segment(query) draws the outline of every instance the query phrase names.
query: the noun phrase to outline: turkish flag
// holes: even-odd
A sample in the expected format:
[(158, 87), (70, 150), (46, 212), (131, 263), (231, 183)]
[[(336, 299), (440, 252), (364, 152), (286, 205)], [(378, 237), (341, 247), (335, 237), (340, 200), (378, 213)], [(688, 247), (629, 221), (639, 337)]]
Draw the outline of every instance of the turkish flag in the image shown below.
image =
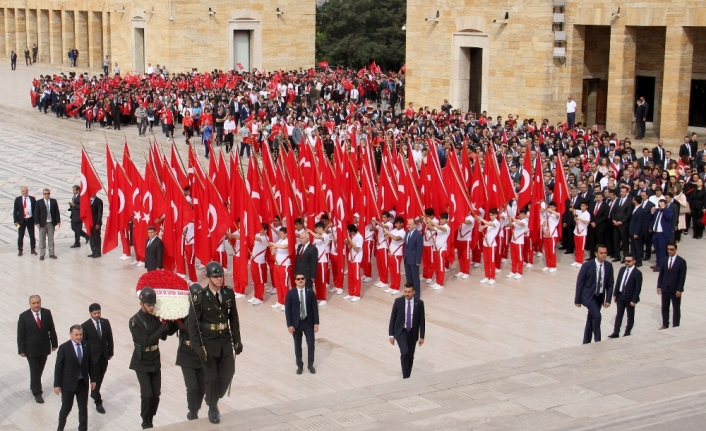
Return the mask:
[(544, 181), (542, 171), (542, 166), (541, 157), (538, 155), (535, 159), (535, 167), (532, 185), (532, 194), (530, 216), (530, 236), (533, 242), (537, 243), (540, 239), (541, 229), (541, 216), (540, 216), (542, 205), (545, 201), (546, 198)]
[(226, 232), (231, 227), (231, 217), (226, 206), (215, 187), (209, 180), (204, 185), (203, 201), (198, 202), (202, 205), (202, 209), (204, 217), (202, 228), (206, 234), (204, 240), (208, 239), (208, 251), (206, 260), (200, 258), (201, 261), (210, 261), (210, 258), (220, 244)]
[(328, 69), (329, 68), (329, 64), (328, 61), (322, 61), (318, 63), (318, 66), (322, 68)]
[(523, 208), (531, 202), (532, 187), (530, 187), (532, 183), (532, 176), (531, 174), (532, 170), (531, 145), (527, 145), (524, 162), (524, 166), (522, 167), (520, 191), (518, 197), (518, 210)]
[(513, 199), (517, 199), (513, 182), (510, 175), (509, 168), (507, 160), (503, 157), (500, 163), (500, 182), (502, 190), (506, 203)]
[(185, 267), (183, 244), (183, 231), (186, 225), (194, 219), (194, 212), (190, 205), (186, 199), (176, 177), (172, 174), (171, 170), (167, 170), (168, 174), (165, 179), (167, 205), (168, 205), (163, 225), (163, 231), (162, 238), (164, 245), (164, 268), (168, 270), (176, 266), (176, 269), (179, 274), (186, 274)]
[(487, 197), (486, 189), (479, 160), (476, 154), (472, 154), (471, 156), (474, 160), (471, 179), (470, 198), (472, 203), (476, 210), (486, 207)]
[[(124, 206), (121, 202), (116, 185), (116, 170), (119, 168), (116, 161), (113, 156), (107, 143), (106, 144), (106, 156), (108, 184), (108, 205), (109, 209), (104, 236), (102, 244), (102, 254), (105, 254), (118, 246), (118, 239), (119, 227), (117, 221), (118, 215)], [(124, 204), (124, 193), (121, 200)]]
[(398, 195), (397, 190), (398, 186), (394, 176), (391, 172), (394, 165), (390, 165), (388, 160), (383, 159), (381, 165), (379, 182), (378, 183), (378, 190), (379, 208), (386, 212), (394, 207), (395, 207), (398, 201)]
[(507, 202), (502, 191), (496, 157), (490, 146), (485, 154), (485, 168), (484, 173), (487, 191), (486, 212), (487, 213), (492, 209), (499, 209), (504, 206)]
[[(87, 234), (91, 235), (93, 224), (93, 219), (91, 207), (91, 198), (97, 194), (103, 187), (101, 182), (84, 148), (82, 148), (81, 172), (80, 213), (80, 217), (86, 228)], [(102, 219), (97, 222), (102, 224)]]
[(243, 67), (242, 63), (239, 62), (235, 65), (237, 65), (238, 69), (242, 71), (243, 69), (244, 71), (244, 65)]
[(184, 170), (178, 151), (174, 142), (172, 142), (171, 155), (171, 161), (170, 165), (171, 171), (177, 180), (179, 185), (182, 190), (186, 188), (189, 184), (188, 178)]
[[(553, 193), (553, 199), (557, 206), (557, 211), (560, 215), (559, 220), (563, 220), (563, 215), (566, 211), (566, 202), (569, 198), (568, 187), (562, 163), (559, 159), (556, 169), (556, 175)], [(557, 229), (558, 237), (559, 241), (562, 237), (562, 229)]]

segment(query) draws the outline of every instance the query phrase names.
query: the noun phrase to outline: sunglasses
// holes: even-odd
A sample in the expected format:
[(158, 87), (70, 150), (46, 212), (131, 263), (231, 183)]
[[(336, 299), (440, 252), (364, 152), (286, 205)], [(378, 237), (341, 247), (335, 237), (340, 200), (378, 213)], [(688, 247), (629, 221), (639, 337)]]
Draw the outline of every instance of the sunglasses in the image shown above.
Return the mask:
[(677, 249), (675, 248), (667, 248), (668, 251), (674, 251)]
[(297, 281), (305, 280), (305, 278), (303, 277), (298, 277), (294, 279)]
[(46, 195), (50, 195), (50, 193), (49, 192), (45, 192), (42, 194)]

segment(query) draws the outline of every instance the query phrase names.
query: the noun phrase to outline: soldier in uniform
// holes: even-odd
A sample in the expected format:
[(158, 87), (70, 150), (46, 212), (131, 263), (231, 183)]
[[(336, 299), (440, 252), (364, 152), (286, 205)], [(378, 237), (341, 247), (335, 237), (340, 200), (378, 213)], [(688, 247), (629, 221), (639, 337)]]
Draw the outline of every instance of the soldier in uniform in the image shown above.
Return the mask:
[(235, 300), (234, 291), (229, 287), (224, 285), (224, 272), (220, 263), (211, 261), (206, 267), (206, 274), (210, 284), (192, 297), (192, 304), (187, 321), (190, 343), (192, 348), (200, 358), (203, 368), (205, 388), (205, 400), (209, 408), (208, 416), (210, 422), (215, 424), (220, 423), (220, 416), (217, 405), (219, 399), (223, 397), (229, 389), (235, 370), (234, 350), (236, 355), (240, 354), (243, 348), (240, 335), (238, 315)]
[[(176, 358), (176, 365), (181, 367), (186, 389), (187, 402), (188, 410), (187, 419), (190, 420), (198, 419), (198, 412), (201, 408), (205, 393), (204, 374), (201, 360), (197, 354), (191, 347), (187, 326), (186, 322), (179, 322), (178, 327), (179, 345)], [(192, 298), (196, 295), (203, 289), (201, 285), (193, 282), (190, 286), (190, 292)]]
[(156, 295), (152, 287), (144, 287), (139, 295), (141, 309), (129, 320), (129, 328), (133, 339), (134, 349), (129, 369), (135, 370), (140, 386), (142, 429), (153, 428), (153, 417), (156, 413), (159, 402), (161, 387), (161, 365), (159, 347), (159, 339), (166, 340), (170, 330), (168, 325), (152, 314), (156, 303)]

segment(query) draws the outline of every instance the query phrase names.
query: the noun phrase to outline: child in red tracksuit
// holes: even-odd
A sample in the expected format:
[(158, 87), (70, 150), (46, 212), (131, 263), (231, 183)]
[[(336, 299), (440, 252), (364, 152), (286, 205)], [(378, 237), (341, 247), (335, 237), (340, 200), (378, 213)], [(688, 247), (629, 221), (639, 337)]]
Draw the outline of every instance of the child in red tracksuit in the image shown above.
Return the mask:
[(506, 277), (509, 278), (522, 279), (524, 261), (523, 256), (525, 241), (525, 234), (528, 230), (529, 225), (527, 217), (528, 209), (521, 209), (517, 217), (509, 216), (511, 222), (510, 239), (511, 273)]
[(556, 210), (557, 207), (555, 202), (550, 202), (542, 215), (542, 235), (545, 252), (546, 267), (542, 271), (557, 272), (556, 251), (556, 245), (558, 237), (558, 227), (560, 218), (560, 214)]
[(500, 223), (497, 219), (498, 213), (497, 209), (491, 209), (489, 212), (490, 221), (483, 220), (480, 216), (476, 216), (476, 219), (479, 224), (479, 229), (484, 235), (482, 242), (483, 244), (483, 261), (485, 272), (485, 277), (479, 282), (482, 283), (495, 284), (495, 276), (496, 270), (495, 259), (497, 243), (496, 239), (500, 229)]

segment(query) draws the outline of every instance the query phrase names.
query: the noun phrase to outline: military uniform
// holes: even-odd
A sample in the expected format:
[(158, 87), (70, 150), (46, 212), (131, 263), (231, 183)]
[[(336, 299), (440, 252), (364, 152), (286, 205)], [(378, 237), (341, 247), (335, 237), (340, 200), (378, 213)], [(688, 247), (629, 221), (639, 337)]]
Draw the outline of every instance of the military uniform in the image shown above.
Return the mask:
[[(223, 286), (218, 291), (216, 295), (207, 287), (192, 295), (193, 305), (190, 309), (187, 323), (191, 348), (199, 355), (203, 368), (206, 403), (209, 407), (209, 419), (211, 419), (211, 412), (215, 411), (217, 416), (217, 401), (225, 395), (231, 383), (235, 369), (234, 348), (236, 355), (241, 353), (242, 349), (238, 315), (235, 300), (234, 292), (229, 286)], [(206, 355), (205, 360), (203, 351), (205, 346)]]
[(202, 362), (199, 357), (191, 347), (188, 331), (185, 323), (179, 323), (179, 345), (176, 357), (176, 365), (181, 367), (182, 372), (186, 388), (187, 404), (189, 412), (187, 418), (190, 420), (198, 418), (198, 412), (201, 408), (205, 393), (204, 374)]
[(135, 371), (140, 385), (141, 405), (141, 416), (143, 420), (143, 428), (152, 426), (152, 420), (158, 409), (161, 387), (161, 365), (159, 347), (159, 339), (167, 340), (168, 325), (162, 325), (159, 318), (140, 310), (129, 320), (129, 328), (133, 339), (134, 349), (129, 368)]

